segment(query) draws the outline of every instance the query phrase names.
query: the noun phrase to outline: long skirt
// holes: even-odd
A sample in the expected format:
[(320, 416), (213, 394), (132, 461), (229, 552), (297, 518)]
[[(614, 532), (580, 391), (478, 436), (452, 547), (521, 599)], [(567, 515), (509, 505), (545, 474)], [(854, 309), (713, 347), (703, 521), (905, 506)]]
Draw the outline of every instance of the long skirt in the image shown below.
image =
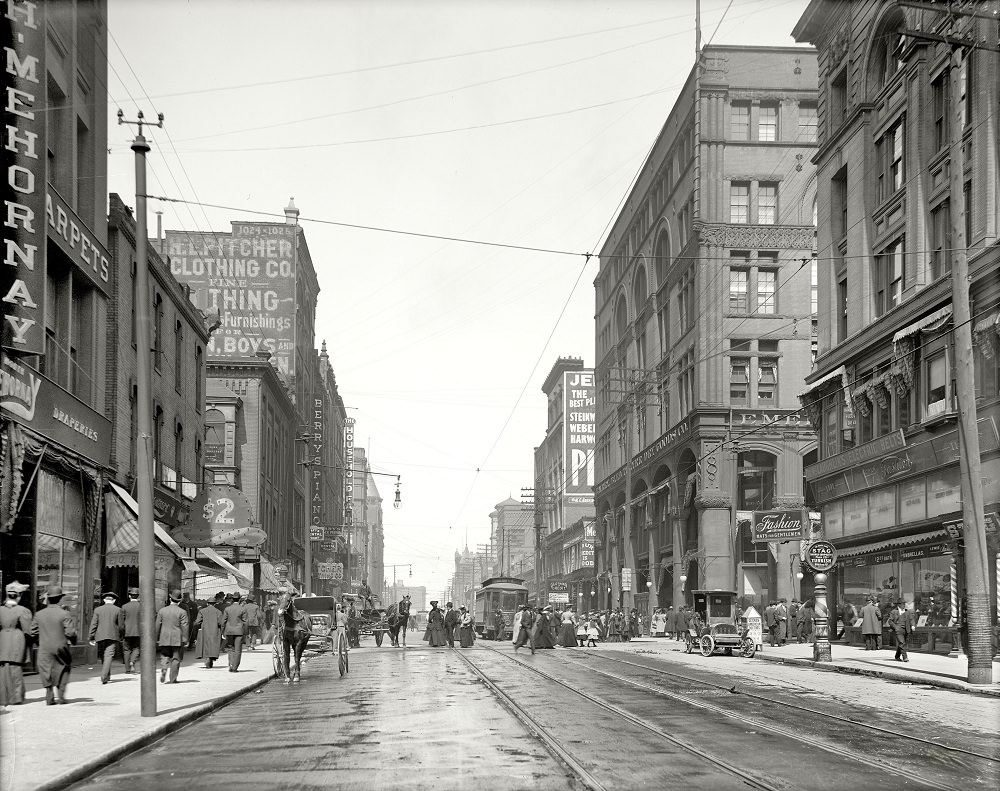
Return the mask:
[(25, 690), (23, 678), (23, 668), (20, 663), (4, 662), (0, 664), (0, 706), (21, 704), (24, 700)]
[(535, 648), (538, 649), (554, 648), (554, 644), (551, 635), (552, 633), (547, 624), (536, 628), (534, 638)]
[(571, 623), (563, 623), (560, 630), (558, 644), (564, 647), (577, 647), (578, 643), (576, 637), (576, 627)]
[(472, 647), (474, 643), (474, 632), (472, 626), (463, 626), (459, 628), (460, 643), (460, 647)]

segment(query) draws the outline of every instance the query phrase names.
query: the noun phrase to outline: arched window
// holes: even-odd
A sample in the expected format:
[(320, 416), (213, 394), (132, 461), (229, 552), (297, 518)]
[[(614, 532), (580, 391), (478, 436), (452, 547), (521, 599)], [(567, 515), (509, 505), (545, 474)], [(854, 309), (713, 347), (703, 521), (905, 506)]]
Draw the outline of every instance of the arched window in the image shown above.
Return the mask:
[(636, 269), (633, 285), (633, 295), (636, 313), (641, 311), (646, 302), (648, 295), (648, 286), (646, 268), (642, 263)]
[(870, 49), (868, 65), (868, 82), (872, 96), (892, 80), (902, 68), (904, 64), (901, 54), (905, 24), (905, 18), (901, 9), (895, 8), (885, 14), (877, 26)]
[(668, 231), (665, 229), (659, 233), (654, 246), (654, 254), (656, 278), (656, 285), (657, 289), (662, 288), (666, 281), (668, 267), (670, 256), (670, 241)]
[(616, 305), (615, 312), (616, 342), (619, 342), (627, 336), (628, 320), (629, 322), (627, 304), (624, 295), (619, 295)]

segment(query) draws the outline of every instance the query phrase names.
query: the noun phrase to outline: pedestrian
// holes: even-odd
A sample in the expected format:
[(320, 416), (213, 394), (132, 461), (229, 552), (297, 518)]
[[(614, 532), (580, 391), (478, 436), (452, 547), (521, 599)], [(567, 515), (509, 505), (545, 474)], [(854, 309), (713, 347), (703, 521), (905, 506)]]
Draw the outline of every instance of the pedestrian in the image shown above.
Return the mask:
[(189, 628), (186, 643), (188, 648), (193, 647), (196, 639), (196, 619), (199, 608), (196, 603), (191, 599), (190, 594), (185, 592), (183, 595), (180, 605), (188, 615)]
[(560, 617), (560, 627), (558, 644), (563, 647), (577, 647), (576, 620), (572, 610), (567, 608), (562, 613)]
[(170, 589), (168, 603), (157, 612), (154, 628), (154, 632), (161, 658), (161, 666), (160, 683), (176, 683), (180, 665), (182, 661), (189, 633), (188, 613), (180, 606), (181, 594), (180, 589)]
[(651, 635), (655, 637), (662, 637), (667, 636), (666, 619), (665, 614), (662, 608), (655, 608), (651, 623)]
[(512, 642), (516, 642), (518, 637), (519, 637), (520, 627), (523, 611), (523, 606), (517, 608), (513, 615), (512, 622)]
[(103, 604), (95, 608), (91, 621), (89, 637), (90, 645), (98, 647), (98, 655), (102, 663), (101, 681), (104, 686), (110, 681), (112, 663), (115, 655), (121, 647), (125, 627), (124, 614), (121, 608), (116, 605), (117, 595), (110, 590), (102, 595)]
[(786, 626), (787, 630), (787, 638), (789, 641), (794, 637), (798, 642), (798, 612), (801, 606), (797, 599), (793, 598), (788, 607), (788, 618)]
[(3, 605), (0, 609), (0, 709), (12, 705), (21, 705), (24, 700), (25, 690), (23, 678), (23, 667), (28, 658), (27, 647), (27, 639), (32, 629), (32, 616), (30, 610), (20, 604), (21, 594), (29, 587), (15, 580), (6, 585)]
[(459, 627), (460, 647), (465, 648), (473, 646), (475, 638), (474, 630), (475, 624), (474, 618), (464, 605), (460, 607), (460, 620)]
[(504, 639), (506, 626), (506, 618), (501, 608), (498, 605), (493, 615), (494, 639), (499, 641)]
[(520, 611), (520, 618), (518, 622), (518, 632), (514, 647), (515, 652), (523, 645), (528, 644), (533, 655), (535, 651), (533, 628), (536, 620), (534, 611), (526, 605), (522, 605)]
[[(207, 604), (199, 610), (196, 620), (198, 629), (195, 646), (196, 657), (204, 660), (206, 668), (212, 668), (215, 660), (219, 657), (223, 639), (221, 626), (222, 614), (216, 604)], [(219, 591), (216, 595), (216, 600), (224, 600), (224, 594)]]
[(895, 607), (888, 617), (888, 624), (893, 633), (896, 644), (895, 661), (908, 662), (907, 649), (907, 639), (914, 629), (914, 621), (912, 612), (906, 610), (904, 600), (898, 600)]
[(534, 645), (535, 649), (554, 649), (555, 644), (552, 638), (552, 630), (550, 622), (552, 607), (549, 604), (540, 610), (535, 626)]
[(587, 647), (596, 647), (597, 643), (600, 638), (600, 630), (596, 616), (590, 619), (587, 626)]
[(777, 647), (777, 643), (778, 637), (777, 633), (779, 622), (777, 615), (777, 601), (770, 601), (764, 612), (764, 622), (768, 630), (770, 645), (772, 647)]
[(454, 609), (452, 602), (446, 602), (443, 621), (444, 637), (448, 647), (454, 648), (454, 642), (456, 631), (458, 630), (461, 618), (459, 612)]
[(446, 641), (444, 623), (444, 616), (442, 612), (438, 607), (438, 601), (430, 601), (431, 609), (428, 614), (428, 624), (424, 639), (432, 647), (441, 647), (446, 645)]
[(122, 607), (125, 622), (123, 651), (127, 674), (133, 674), (137, 672), (136, 667), (140, 661), (141, 623), (140, 589), (136, 587), (129, 587), (128, 592), (128, 600)]
[(776, 605), (776, 616), (778, 623), (778, 630), (777, 630), (779, 645), (785, 645), (787, 638), (788, 610), (786, 598), (780, 598)]
[(678, 614), (671, 605), (667, 607), (663, 615), (663, 621), (664, 637), (676, 640), (678, 629)]
[(246, 611), (236, 595), (228, 597), (230, 602), (223, 613), (221, 625), (226, 644), (229, 667), (229, 672), (234, 673), (238, 672), (242, 654), (242, 650), (247, 618)]
[(247, 635), (246, 639), (250, 650), (255, 650), (255, 644), (259, 641), (263, 643), (261, 630), (262, 622), (262, 610), (248, 592), (244, 606), (246, 612), (247, 624)]
[(810, 599), (800, 607), (797, 614), (796, 627), (797, 643), (803, 643), (807, 642), (813, 631), (813, 620), (815, 616), (814, 600)]
[(47, 606), (36, 613), (31, 626), (32, 636), (37, 638), (38, 643), (36, 663), (41, 683), (46, 691), (46, 705), (63, 704), (68, 702), (66, 695), (72, 662), (69, 644), (76, 642), (77, 634), (75, 617), (60, 605), (63, 594), (61, 586), (49, 584), (46, 595)]
[[(843, 639), (847, 629), (854, 626), (858, 616), (857, 611), (853, 604), (845, 601), (841, 607), (840, 628), (836, 636), (838, 640)], [(933, 602), (933, 596), (930, 601)]]
[(882, 616), (880, 611), (873, 596), (869, 596), (864, 607), (863, 606), (861, 611), (862, 625), (862, 633), (865, 643), (865, 650), (879, 650), (882, 630)]
[(582, 614), (577, 620), (575, 633), (578, 647), (585, 647), (587, 635), (589, 616), (586, 614)]

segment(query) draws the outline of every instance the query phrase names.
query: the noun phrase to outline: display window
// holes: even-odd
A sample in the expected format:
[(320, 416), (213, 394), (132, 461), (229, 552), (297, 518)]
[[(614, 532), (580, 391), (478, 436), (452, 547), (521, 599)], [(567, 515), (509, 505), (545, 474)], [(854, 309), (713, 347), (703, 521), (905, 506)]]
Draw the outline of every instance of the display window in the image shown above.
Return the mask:
[[(901, 561), (902, 597), (910, 608), (911, 604), (920, 626), (948, 626), (951, 617), (950, 606), (951, 580), (950, 574), (951, 562), (950, 556), (943, 556)], [(921, 616), (926, 616), (924, 622), (920, 623)]]
[[(61, 585), (64, 595), (61, 604), (79, 617), (82, 598), (86, 549), (83, 521), (83, 498), (81, 490), (73, 481), (68, 481), (41, 469), (37, 480), (36, 539), (36, 590), (41, 597), (49, 585)], [(37, 606), (45, 606), (40, 600)]]

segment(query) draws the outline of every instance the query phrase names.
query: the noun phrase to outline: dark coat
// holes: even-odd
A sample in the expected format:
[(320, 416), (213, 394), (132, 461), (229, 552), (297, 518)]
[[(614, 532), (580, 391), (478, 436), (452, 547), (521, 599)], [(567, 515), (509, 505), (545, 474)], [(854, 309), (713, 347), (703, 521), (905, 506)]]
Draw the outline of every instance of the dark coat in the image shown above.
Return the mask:
[(91, 622), (89, 636), (89, 640), (109, 640), (120, 641), (124, 635), (125, 623), (123, 609), (114, 604), (106, 603), (95, 608)]
[(876, 604), (869, 602), (861, 609), (861, 616), (863, 620), (862, 627), (862, 635), (880, 635), (882, 632), (882, 619), (880, 610)]
[(897, 608), (893, 608), (888, 617), (887, 622), (897, 638), (901, 638), (904, 642), (906, 637), (913, 632), (915, 625), (915, 620), (912, 612), (905, 610), (901, 613)]
[(234, 602), (226, 608), (223, 614), (221, 624), (224, 635), (229, 636), (243, 635), (247, 622), (247, 614), (243, 605), (237, 602)]
[(179, 647), (187, 645), (189, 637), (189, 624), (188, 613), (175, 602), (171, 602), (157, 612), (155, 624), (155, 633), (158, 645), (166, 647)]
[(460, 616), (458, 611), (452, 609), (445, 611), (443, 623), (446, 629), (451, 628), (453, 629), (459, 625), (460, 621)]
[(195, 623), (199, 629), (195, 644), (197, 658), (206, 658), (217, 659), (220, 654), (222, 638), (221, 625), (222, 615), (214, 605), (207, 605), (199, 611)]
[(75, 641), (77, 634), (75, 616), (58, 604), (51, 604), (36, 613), (32, 623), (32, 634), (37, 636), (39, 653), (54, 654), (66, 647), (69, 642)]
[(27, 658), (26, 652), (27, 636), (31, 633), (32, 623), (32, 616), (30, 611), (25, 607), (19, 604), (12, 607), (0, 606), (0, 662), (24, 663)]
[(446, 641), (444, 629), (444, 618), (440, 609), (436, 608), (432, 608), (428, 614), (428, 623), (427, 632), (425, 638), (433, 648), (446, 645)]
[(141, 637), (141, 604), (139, 600), (130, 600), (123, 605), (122, 609), (124, 616), (124, 633), (125, 637)]
[(250, 627), (255, 627), (260, 626), (262, 622), (261, 609), (255, 602), (250, 602), (245, 605), (247, 624)]

